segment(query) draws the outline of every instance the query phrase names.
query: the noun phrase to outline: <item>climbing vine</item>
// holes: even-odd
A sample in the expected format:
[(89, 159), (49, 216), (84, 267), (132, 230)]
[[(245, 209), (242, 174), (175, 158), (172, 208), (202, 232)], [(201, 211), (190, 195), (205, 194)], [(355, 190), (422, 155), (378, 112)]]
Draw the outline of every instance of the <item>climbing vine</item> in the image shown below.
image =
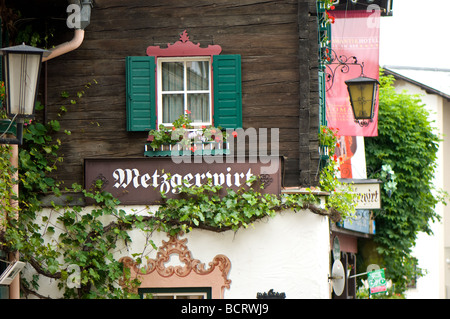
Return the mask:
[[(39, 292), (43, 277), (51, 279), (61, 291), (64, 298), (133, 298), (138, 296), (120, 288), (119, 281), (131, 287), (139, 283), (129, 277), (126, 269), (115, 257), (116, 251), (132, 243), (131, 230), (143, 231), (149, 239), (147, 244), (156, 249), (151, 239), (152, 231), (162, 231), (174, 234), (180, 231), (190, 232), (194, 227), (216, 232), (227, 231), (238, 231), (261, 219), (275, 216), (277, 212), (287, 209), (298, 211), (306, 209), (336, 220), (351, 212), (352, 196), (348, 194), (336, 180), (337, 161), (332, 151), (327, 165), (320, 173), (320, 188), (297, 194), (262, 194), (261, 189), (264, 185), (256, 177), (244, 188), (237, 190), (225, 190), (210, 183), (190, 188), (179, 186), (180, 199), (170, 199), (162, 196), (163, 201), (155, 212), (133, 214), (120, 209), (120, 202), (109, 193), (103, 191), (100, 180), (94, 189), (87, 189), (75, 184), (69, 187), (54, 178), (59, 165), (63, 165), (64, 159), (61, 153), (62, 140), (58, 138), (61, 133), (71, 135), (70, 131), (64, 129), (58, 120), (90, 90), (97, 82), (85, 83), (73, 98), (67, 91), (60, 94), (68, 103), (61, 106), (57, 118), (46, 123), (38, 119), (25, 124), (24, 145), (20, 147), (18, 181), (14, 177), (17, 169), (11, 166), (11, 146), (0, 147), (0, 181), (1, 213), (0, 241), (6, 252), (19, 252), (21, 260), (27, 262), (27, 275), (21, 277), (21, 291), (25, 297), (51, 298)], [(54, 36), (54, 31), (51, 27), (36, 33), (36, 28), (26, 25), (19, 30), (8, 29), (12, 40), (50, 47), (50, 41)], [(78, 194), (94, 203), (89, 206), (58, 205), (52, 200), (50, 208), (43, 209), (43, 199), (51, 195), (55, 197), (65, 196), (67, 192)], [(321, 208), (315, 191), (322, 191), (328, 194), (325, 208)], [(15, 21), (21, 17), (19, 13), (8, 11), (8, 26), (13, 26)], [(336, 140), (333, 133), (327, 144), (333, 151)], [(18, 182), (20, 190), (18, 196), (11, 191)], [(331, 2), (326, 0), (326, 10), (332, 10)], [(331, 23), (333, 19), (327, 12), (326, 23)], [(43, 105), (37, 103), (36, 112), (42, 111)], [(143, 255), (132, 254), (139, 261)], [(320, 138), (327, 135), (329, 131), (320, 133)], [(13, 204), (18, 199), (19, 207)]]
[[(20, 259), (27, 262), (27, 268), (33, 268), (34, 275), (22, 276), (21, 291), (27, 296), (32, 295), (42, 298), (50, 298), (38, 293), (42, 276), (54, 280), (65, 298), (132, 298), (136, 296), (120, 288), (119, 281), (126, 281), (128, 286), (136, 285), (137, 281), (127, 278), (127, 271), (115, 257), (114, 252), (132, 243), (129, 231), (138, 230), (148, 234), (148, 245), (156, 249), (150, 234), (156, 230), (174, 234), (182, 231), (186, 233), (197, 227), (218, 232), (227, 230), (236, 231), (249, 225), (262, 218), (275, 216), (277, 212), (286, 209), (300, 210), (305, 209), (336, 219), (340, 218), (338, 210), (346, 206), (337, 199), (328, 201), (325, 209), (319, 207), (319, 198), (313, 192), (287, 195), (262, 194), (261, 189), (263, 185), (256, 177), (244, 188), (237, 190), (222, 190), (220, 186), (214, 186), (211, 182), (199, 187), (179, 187), (180, 198), (174, 199), (162, 197), (163, 201), (155, 213), (131, 214), (120, 209), (120, 202), (109, 193), (102, 191), (100, 180), (95, 188), (87, 190), (75, 184), (68, 189), (52, 177), (59, 164), (63, 163), (63, 157), (59, 155), (62, 141), (54, 136), (63, 130), (56, 119), (42, 124), (37, 120), (27, 124), (24, 134), (24, 144), (19, 153), (20, 214), (17, 219), (6, 219), (7, 225), (2, 235), (2, 242), (8, 251), (20, 251)], [(69, 190), (91, 200), (95, 203), (90, 207), (76, 206), (59, 206), (52, 202), (52, 208), (42, 210), (42, 200), (45, 195), (61, 196)], [(330, 163), (323, 172), (324, 181), (320, 190), (331, 191), (330, 199), (341, 193), (336, 187), (333, 176), (335, 161), (332, 153)], [(88, 83), (73, 99), (66, 91), (61, 94), (68, 102), (67, 106), (61, 106), (59, 117), (70, 111), (70, 107), (83, 97), (92, 84)], [(0, 165), (4, 165), (3, 176), (9, 178), (14, 170), (9, 163), (10, 154), (6, 146), (1, 152)], [(2, 177), (1, 182), (11, 184), (17, 181)], [(6, 195), (11, 187), (4, 187), (1, 194)], [(135, 254), (136, 261), (143, 257)], [(329, 146), (336, 141), (332, 138)], [(43, 107), (37, 104), (38, 111)], [(3, 211), (9, 208), (4, 204)], [(73, 134), (67, 130), (64, 134)]]
[(336, 155), (336, 146), (338, 146), (338, 140), (339, 136), (338, 129), (322, 126), (319, 135), (319, 143), (326, 152), (326, 165), (320, 172), (319, 178), (320, 182), (320, 190), (330, 193), (326, 202), (326, 208), (331, 211), (337, 211), (342, 219), (345, 219), (354, 215), (355, 213), (355, 202), (357, 198), (350, 184), (341, 182), (338, 179), (342, 158)]
[(10, 146), (2, 145), (0, 148), (0, 190), (2, 190), (0, 203), (1, 207), (0, 216), (1, 219), (0, 224), (0, 229), (5, 229), (6, 226), (9, 219), (17, 217), (17, 208), (14, 203), (17, 199), (17, 195), (12, 190), (17, 181), (14, 178), (16, 170), (11, 164), (11, 157), (12, 155)]
[[(432, 233), (430, 223), (440, 220), (440, 216), (435, 212), (435, 206), (439, 203), (445, 203), (447, 195), (433, 187), (433, 178), (436, 171), (436, 161), (440, 138), (429, 119), (429, 114), (421, 100), (420, 96), (409, 94), (405, 92), (397, 93), (393, 85), (394, 77), (380, 75), (378, 136), (366, 140), (366, 158), (368, 171), (376, 172), (370, 178), (381, 178), (387, 181), (381, 192), (383, 206), (381, 211), (377, 212), (375, 217), (377, 230), (374, 240), (376, 244), (376, 252), (380, 258), (379, 262), (386, 268), (386, 274), (394, 281), (397, 292), (405, 291), (408, 283), (416, 276), (422, 276), (426, 271), (417, 267), (412, 251), (419, 232)], [(391, 177), (395, 171), (395, 178)]]
[[(9, 219), (13, 219), (17, 217), (18, 208), (16, 202), (18, 199), (17, 195), (13, 190), (18, 181), (15, 178), (17, 171), (17, 169), (11, 165), (12, 151), (12, 147), (8, 145), (0, 145), (0, 190), (2, 190), (0, 198), (0, 208), (1, 206), (0, 215), (0, 230), (4, 230), (7, 224)], [(0, 81), (0, 105), (2, 105), (5, 97), (5, 90), (4, 83)], [(7, 118), (5, 109), (0, 108), (0, 121)], [(6, 121), (3, 127), (4, 131), (8, 131), (10, 127), (10, 123)], [(6, 133), (4, 132), (0, 132), (2, 138)]]

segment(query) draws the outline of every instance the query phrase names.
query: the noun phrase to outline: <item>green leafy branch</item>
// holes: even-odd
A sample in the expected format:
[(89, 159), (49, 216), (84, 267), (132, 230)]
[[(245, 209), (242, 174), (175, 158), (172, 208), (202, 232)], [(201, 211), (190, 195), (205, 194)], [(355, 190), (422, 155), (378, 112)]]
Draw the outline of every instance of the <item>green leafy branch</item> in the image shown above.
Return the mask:
[(437, 154), (441, 138), (435, 130), (420, 96), (411, 94), (405, 91), (397, 92), (394, 86), (394, 78), (390, 76), (384, 76), (381, 72), (380, 76), (379, 105), (378, 136), (367, 139), (365, 145), (367, 168), (376, 173), (374, 177), (382, 179), (384, 183), (381, 193), (383, 209), (375, 213), (375, 218), (377, 225), (377, 232), (374, 238), (376, 245), (376, 252), (386, 268), (386, 272), (395, 284), (397, 292), (401, 292), (406, 289), (408, 281), (415, 276), (420, 276), (424, 274), (424, 270), (419, 268), (412, 255), (412, 251), (419, 232), (432, 233), (430, 226), (431, 222), (440, 220), (440, 216), (435, 212), (435, 206), (439, 203), (445, 203), (448, 199), (448, 195), (436, 189), (433, 182), (437, 166)]
[(336, 213), (340, 214), (343, 219), (353, 216), (355, 213), (355, 205), (357, 198), (350, 184), (341, 182), (337, 179), (341, 159), (337, 156), (335, 152), (339, 137), (337, 129), (331, 128), (326, 126), (322, 126), (319, 135), (319, 141), (321, 146), (327, 149), (328, 153), (327, 165), (320, 171), (319, 182), (320, 190), (330, 193), (326, 201), (326, 208)]

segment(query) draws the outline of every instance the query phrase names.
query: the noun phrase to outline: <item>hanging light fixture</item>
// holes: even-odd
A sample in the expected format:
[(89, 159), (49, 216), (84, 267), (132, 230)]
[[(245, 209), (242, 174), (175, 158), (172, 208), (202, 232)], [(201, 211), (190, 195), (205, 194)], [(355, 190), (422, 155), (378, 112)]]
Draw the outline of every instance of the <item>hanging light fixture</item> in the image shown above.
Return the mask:
[(363, 127), (367, 126), (373, 121), (374, 113), (374, 109), (377, 97), (378, 86), (379, 84), (378, 80), (366, 77), (362, 74), (360, 77), (353, 79), (345, 81), (349, 92), (350, 102), (356, 123)]
[(34, 118), (35, 108), (35, 103), (38, 91), (38, 85), (42, 61), (42, 56), (47, 56), (50, 52), (45, 50), (29, 46), (23, 44), (21, 45), (0, 49), (0, 54), (4, 55), (5, 81), (6, 107), (7, 115), (12, 122), (16, 121), (17, 125), (17, 139), (0, 138), (0, 143), (5, 144), (22, 144), (22, 135), (24, 119), (30, 119)]
[(329, 60), (326, 64), (326, 81), (327, 87), (326, 91), (329, 91), (333, 86), (336, 74), (339, 69), (341, 73), (347, 73), (350, 71), (350, 67), (357, 66), (361, 69), (360, 77), (345, 81), (349, 94), (350, 102), (356, 123), (363, 127), (368, 125), (373, 121), (374, 111), (377, 95), (379, 82), (375, 79), (369, 78), (364, 75), (364, 62), (359, 62), (357, 56), (352, 56), (338, 55), (332, 48), (328, 55)]

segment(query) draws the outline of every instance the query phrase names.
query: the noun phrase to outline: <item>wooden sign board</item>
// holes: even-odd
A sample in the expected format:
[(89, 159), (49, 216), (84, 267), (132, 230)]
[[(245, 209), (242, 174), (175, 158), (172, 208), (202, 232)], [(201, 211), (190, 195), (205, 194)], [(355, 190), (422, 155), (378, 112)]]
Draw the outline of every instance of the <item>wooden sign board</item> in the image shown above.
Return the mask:
[(90, 189), (95, 185), (97, 180), (102, 180), (102, 190), (109, 192), (123, 204), (138, 205), (159, 204), (161, 199), (161, 192), (169, 198), (175, 198), (179, 196), (176, 185), (183, 185), (190, 187), (203, 185), (210, 179), (214, 185), (219, 185), (223, 187), (223, 194), (228, 187), (235, 190), (247, 186), (248, 180), (254, 176), (259, 177), (258, 185), (263, 185), (263, 189), (257, 189), (262, 193), (281, 194), (281, 169), (282, 161), (280, 157), (242, 158), (227, 159), (223, 156), (223, 161), (202, 161), (202, 163), (173, 161), (170, 157), (103, 159), (85, 159), (84, 165), (85, 173), (85, 188)]
[(374, 179), (339, 179), (340, 182), (346, 183), (350, 184), (354, 191), (359, 197), (358, 201), (356, 203), (356, 209), (368, 210), (375, 209), (381, 209), (381, 204), (380, 187), (381, 181)]

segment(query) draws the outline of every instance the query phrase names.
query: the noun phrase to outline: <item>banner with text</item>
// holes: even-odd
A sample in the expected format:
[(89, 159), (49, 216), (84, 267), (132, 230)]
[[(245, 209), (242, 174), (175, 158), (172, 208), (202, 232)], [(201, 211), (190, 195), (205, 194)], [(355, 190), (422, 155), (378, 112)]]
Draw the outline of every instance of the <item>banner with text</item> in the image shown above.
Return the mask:
[[(348, 59), (348, 63), (354, 61), (349, 57), (356, 56), (358, 63), (364, 62), (364, 76), (372, 78), (379, 79), (379, 28), (380, 10), (374, 10), (372, 11), (337, 11), (331, 13), (335, 18), (335, 22), (332, 26), (332, 49), (336, 52), (336, 56), (343, 60)], [(376, 102), (373, 121), (366, 127), (362, 127), (358, 124), (354, 122), (354, 117), (350, 103), (348, 91), (345, 81), (361, 76), (361, 68), (357, 65), (350, 66), (347, 70), (345, 66), (341, 65), (337, 67), (332, 87), (327, 91), (326, 98), (326, 115), (329, 127), (338, 128), (341, 136), (378, 136), (378, 101)], [(337, 65), (329, 65), (333, 68)]]

